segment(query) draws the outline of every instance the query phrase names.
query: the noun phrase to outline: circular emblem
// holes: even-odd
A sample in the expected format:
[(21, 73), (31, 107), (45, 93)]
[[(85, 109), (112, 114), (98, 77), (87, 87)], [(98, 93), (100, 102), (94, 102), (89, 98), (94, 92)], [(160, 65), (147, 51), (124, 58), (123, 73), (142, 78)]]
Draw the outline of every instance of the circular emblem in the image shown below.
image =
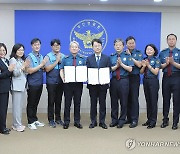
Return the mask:
[(178, 56), (178, 53), (176, 53), (175, 56)]
[(102, 42), (102, 50), (104, 50), (106, 46), (107, 42), (107, 34), (106, 30), (103, 26), (102, 24), (97, 21), (90, 19), (86, 19), (81, 21), (76, 24), (75, 25), (72, 29), (70, 35), (70, 41), (77, 41), (79, 43), (80, 47), (79, 54), (84, 56), (86, 57), (94, 53), (92, 47), (91, 43), (93, 39), (100, 39)]
[(151, 60), (151, 64), (154, 64), (156, 62), (152, 61)]
[(128, 150), (131, 150), (135, 148), (136, 146), (136, 140), (134, 139), (128, 139), (127, 141), (126, 139), (125, 146)]

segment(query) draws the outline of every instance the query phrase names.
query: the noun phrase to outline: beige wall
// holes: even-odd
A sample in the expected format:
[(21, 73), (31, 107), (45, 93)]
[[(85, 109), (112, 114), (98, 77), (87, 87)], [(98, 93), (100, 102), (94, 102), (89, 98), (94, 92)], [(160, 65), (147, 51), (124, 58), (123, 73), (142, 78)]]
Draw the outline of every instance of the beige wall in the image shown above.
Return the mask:
[[(150, 12), (162, 12), (161, 37), (161, 49), (163, 49), (167, 47), (166, 42), (166, 38), (167, 34), (171, 33), (175, 33), (179, 38), (180, 36), (180, 29), (179, 31), (180, 24), (180, 20), (178, 20), (180, 15), (180, 7), (158, 7), (136, 6), (116, 6), (96, 5), (90, 5), (92, 6), (86, 5), (45, 5), (17, 4), (9, 4), (11, 5), (5, 4), (1, 4), (0, 7), (0, 42), (4, 42), (7, 46), (9, 51), (11, 51), (11, 49), (14, 44), (15, 35), (14, 28), (14, 10), (87, 10), (98, 11), (96, 10), (102, 11), (100, 10), (107, 11), (129, 11)], [(84, 85), (84, 89), (82, 99), (82, 104), (81, 106), (82, 112), (89, 112), (89, 109), (90, 105), (88, 91), (86, 87), (86, 85)], [(39, 106), (38, 108), (39, 112), (47, 112), (47, 92), (44, 84), (44, 88)], [(140, 91), (140, 110), (141, 112), (145, 112), (146, 105), (145, 104), (144, 93), (141, 84)], [(163, 111), (162, 110), (162, 101), (161, 88), (160, 88), (159, 97), (159, 112)], [(107, 99), (107, 110), (110, 111), (110, 101), (109, 94), (108, 92)], [(9, 106), (9, 110), (11, 113), (11, 100), (10, 98)], [(25, 110), (26, 105), (26, 101), (25, 99), (24, 108), (24, 112)], [(180, 47), (180, 43), (178, 40), (177, 47)], [(161, 87), (161, 79), (160, 81), (160, 87)], [(162, 74), (159, 75), (162, 76)]]

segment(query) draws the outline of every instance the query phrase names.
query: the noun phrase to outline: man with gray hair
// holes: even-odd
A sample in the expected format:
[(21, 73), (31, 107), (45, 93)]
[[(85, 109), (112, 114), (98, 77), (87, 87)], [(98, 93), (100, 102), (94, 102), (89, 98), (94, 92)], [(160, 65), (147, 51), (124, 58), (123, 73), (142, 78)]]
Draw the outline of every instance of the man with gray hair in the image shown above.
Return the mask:
[(71, 41), (70, 46), (69, 51), (70, 49), (70, 55), (65, 57), (62, 61), (60, 68), (60, 75), (64, 83), (64, 93), (65, 99), (64, 118), (64, 124), (63, 128), (66, 129), (68, 129), (70, 121), (70, 110), (72, 99), (73, 97), (74, 103), (74, 126), (80, 129), (82, 129), (83, 128), (81, 124), (80, 123), (80, 109), (81, 99), (83, 87), (83, 83), (81, 82), (72, 82), (66, 83), (65, 81), (64, 70), (64, 66), (82, 66), (86, 64), (85, 62), (85, 58), (79, 55), (78, 56), (79, 47), (79, 43), (75, 41)]

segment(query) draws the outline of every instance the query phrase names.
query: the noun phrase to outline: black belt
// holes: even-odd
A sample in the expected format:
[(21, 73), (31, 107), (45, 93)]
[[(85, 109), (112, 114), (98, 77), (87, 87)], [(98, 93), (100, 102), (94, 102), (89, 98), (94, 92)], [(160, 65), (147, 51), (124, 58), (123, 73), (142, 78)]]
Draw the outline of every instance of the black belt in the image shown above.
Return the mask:
[(129, 77), (134, 77), (141, 76), (139, 74), (130, 74)]
[(162, 75), (165, 77), (176, 77), (180, 77), (180, 72), (171, 72), (173, 73), (169, 76), (168, 75), (168, 73), (166, 72)]
[[(120, 74), (120, 79), (130, 78), (128, 77), (130, 76), (121, 76)], [(113, 76), (113, 79), (116, 79), (116, 76)]]
[(157, 79), (157, 76), (144, 76), (145, 79)]

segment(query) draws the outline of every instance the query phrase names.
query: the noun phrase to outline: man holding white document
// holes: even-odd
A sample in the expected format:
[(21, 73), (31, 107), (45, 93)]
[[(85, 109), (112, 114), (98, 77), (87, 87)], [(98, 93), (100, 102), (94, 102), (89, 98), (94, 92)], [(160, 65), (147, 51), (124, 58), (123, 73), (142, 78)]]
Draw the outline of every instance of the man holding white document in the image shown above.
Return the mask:
[(105, 124), (106, 110), (106, 98), (107, 90), (109, 87), (109, 80), (110, 74), (109, 76), (110, 68), (110, 62), (109, 57), (101, 53), (102, 51), (102, 41), (99, 39), (93, 39), (92, 42), (92, 47), (95, 53), (87, 58), (88, 76), (88, 83), (87, 87), (89, 90), (91, 106), (90, 109), (90, 115), (91, 123), (89, 126), (89, 128), (93, 128), (97, 126), (97, 102), (99, 99), (99, 107), (100, 105), (99, 114), (99, 126), (103, 128), (103, 129), (107, 129), (107, 125)]
[[(78, 56), (79, 47), (79, 43), (75, 41), (72, 41), (70, 44), (70, 50), (71, 54), (70, 55), (65, 57), (62, 61), (60, 71), (60, 75), (64, 83), (64, 93), (65, 99), (64, 118), (64, 124), (63, 128), (66, 129), (70, 128), (69, 127), (70, 119), (70, 111), (72, 99), (73, 97), (74, 103), (74, 126), (80, 129), (84, 128), (83, 127), (80, 123), (80, 109), (81, 99), (83, 87), (83, 82), (87, 80), (87, 67), (84, 65), (86, 65), (85, 58), (79, 55)], [(79, 71), (85, 72), (81, 74), (80, 74)]]

